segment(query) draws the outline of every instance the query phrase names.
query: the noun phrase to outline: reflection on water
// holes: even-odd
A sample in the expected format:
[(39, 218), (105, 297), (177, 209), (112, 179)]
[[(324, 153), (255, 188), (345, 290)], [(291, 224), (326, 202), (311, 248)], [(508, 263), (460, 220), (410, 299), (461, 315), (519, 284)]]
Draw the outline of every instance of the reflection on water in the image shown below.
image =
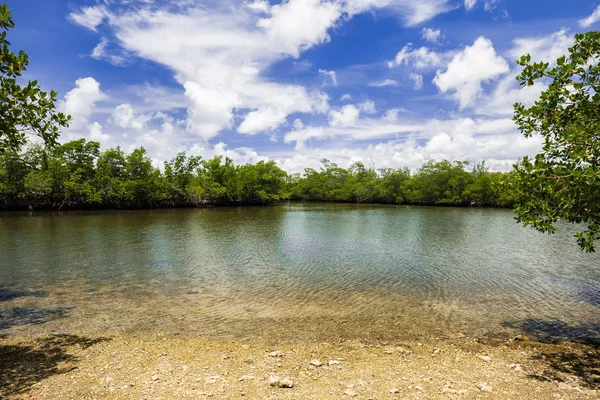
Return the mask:
[(505, 332), (519, 325), (519, 321), (553, 319), (576, 325), (599, 323), (600, 255), (581, 253), (576, 246), (569, 226), (556, 236), (545, 236), (515, 224), (511, 210), (406, 207), (291, 203), (268, 207), (259, 207), (153, 211), (46, 214), (0, 214), (0, 316), (14, 309), (69, 309), (69, 317), (53, 319), (41, 325), (10, 326), (13, 332), (41, 332), (45, 330), (70, 330), (74, 333), (157, 330), (225, 335), (253, 335), (257, 334), (358, 336), (365, 335), (385, 337), (426, 334), (439, 331), (472, 333)]

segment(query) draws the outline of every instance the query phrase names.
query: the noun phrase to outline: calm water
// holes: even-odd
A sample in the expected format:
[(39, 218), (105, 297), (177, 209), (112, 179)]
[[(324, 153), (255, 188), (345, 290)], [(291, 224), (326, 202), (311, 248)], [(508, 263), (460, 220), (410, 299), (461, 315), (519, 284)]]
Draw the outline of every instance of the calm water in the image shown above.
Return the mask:
[(597, 335), (600, 322), (600, 255), (579, 252), (569, 225), (559, 234), (550, 237), (516, 225), (510, 210), (311, 204), (294, 203), (260, 208), (229, 208), (184, 210), (45, 214), (0, 214), (0, 334), (143, 332), (153, 331), (236, 336), (242, 337), (262, 335), (291, 338), (384, 338), (462, 333), (472, 335), (512, 333), (523, 330), (546, 334), (561, 334), (574, 338)]

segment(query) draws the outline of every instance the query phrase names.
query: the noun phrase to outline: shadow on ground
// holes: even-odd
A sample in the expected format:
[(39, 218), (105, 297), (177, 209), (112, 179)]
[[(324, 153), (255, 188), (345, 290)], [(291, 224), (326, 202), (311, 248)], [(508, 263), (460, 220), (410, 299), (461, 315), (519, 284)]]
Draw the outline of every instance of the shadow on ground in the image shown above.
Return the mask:
[(568, 382), (574, 380), (584, 387), (591, 389), (600, 389), (600, 324), (590, 324), (570, 325), (558, 320), (528, 319), (518, 324), (507, 323), (506, 326), (520, 328), (527, 336), (530, 341), (546, 344), (538, 354), (534, 355), (533, 359), (541, 361), (547, 366), (544, 371), (529, 375), (533, 379), (548, 381)]
[(91, 339), (79, 336), (69, 335), (54, 335), (47, 338), (36, 340), (35, 342), (21, 345), (0, 345), (0, 398), (6, 398), (26, 392), (36, 383), (51, 376), (66, 373), (76, 368), (73, 364), (78, 361), (77, 357), (70, 354), (69, 350), (76, 348), (86, 348), (111, 339), (103, 338)]

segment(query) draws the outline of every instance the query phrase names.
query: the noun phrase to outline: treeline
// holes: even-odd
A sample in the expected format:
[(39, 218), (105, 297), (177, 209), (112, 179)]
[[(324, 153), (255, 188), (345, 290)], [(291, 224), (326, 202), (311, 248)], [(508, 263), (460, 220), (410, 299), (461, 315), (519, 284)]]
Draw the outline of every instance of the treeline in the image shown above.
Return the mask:
[(449, 162), (445, 160), (440, 162), (428, 161), (413, 175), (409, 169), (383, 169), (367, 168), (360, 162), (355, 163), (346, 170), (327, 160), (322, 160), (323, 167), (318, 171), (310, 168), (306, 169), (304, 175), (295, 174), (289, 177), (290, 198), (308, 201), (330, 201), (367, 203), (474, 206), (503, 207), (513, 206), (514, 196), (510, 191), (512, 174), (506, 173), (490, 173), (484, 162), (476, 164), (471, 171), (467, 171), (468, 162), (462, 161)]
[(207, 205), (212, 204), (263, 204), (279, 200), (285, 191), (286, 173), (271, 162), (261, 162), (251, 165), (234, 165), (231, 160), (218, 157), (205, 161), (198, 157), (187, 157), (183, 152), (164, 164), (163, 171), (153, 166), (144, 149), (140, 148), (127, 155), (118, 147), (101, 152), (99, 143), (82, 139), (56, 146), (52, 151), (35, 144), (23, 153), (6, 152), (0, 155), (0, 209), (63, 209), (86, 208), (150, 208)]
[(208, 160), (180, 153), (160, 169), (154, 166), (142, 147), (126, 155), (119, 147), (101, 152), (99, 143), (80, 139), (48, 149), (40, 145), (34, 145), (19, 153), (7, 151), (0, 153), (0, 209), (69, 209), (191, 207), (210, 205), (264, 204), (287, 199), (307, 201), (336, 201), (340, 202), (480, 206), (511, 206), (514, 201), (510, 188), (511, 174), (490, 173), (482, 162), (468, 172), (466, 162), (429, 161), (413, 175), (408, 169), (383, 169), (367, 168), (361, 163), (354, 163), (348, 170), (324, 159), (319, 170), (308, 168), (304, 174), (288, 174), (271, 161), (235, 166), (231, 159), (218, 156)]

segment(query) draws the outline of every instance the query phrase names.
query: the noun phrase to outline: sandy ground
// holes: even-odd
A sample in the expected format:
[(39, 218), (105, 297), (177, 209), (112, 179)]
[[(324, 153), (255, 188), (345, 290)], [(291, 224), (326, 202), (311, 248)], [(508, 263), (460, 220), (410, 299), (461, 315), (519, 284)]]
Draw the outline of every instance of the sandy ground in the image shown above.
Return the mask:
[(600, 398), (600, 356), (597, 349), (583, 345), (560, 344), (556, 345), (531, 342), (525, 336), (507, 340), (477, 339), (460, 335), (422, 342), (373, 342), (349, 340), (336, 343), (322, 343), (307, 341), (286, 342), (264, 339), (228, 339), (181, 335), (148, 333), (90, 337), (63, 335), (27, 337), (10, 335), (0, 339), (0, 399), (191, 399), (214, 398), (285, 399), (575, 399)]

